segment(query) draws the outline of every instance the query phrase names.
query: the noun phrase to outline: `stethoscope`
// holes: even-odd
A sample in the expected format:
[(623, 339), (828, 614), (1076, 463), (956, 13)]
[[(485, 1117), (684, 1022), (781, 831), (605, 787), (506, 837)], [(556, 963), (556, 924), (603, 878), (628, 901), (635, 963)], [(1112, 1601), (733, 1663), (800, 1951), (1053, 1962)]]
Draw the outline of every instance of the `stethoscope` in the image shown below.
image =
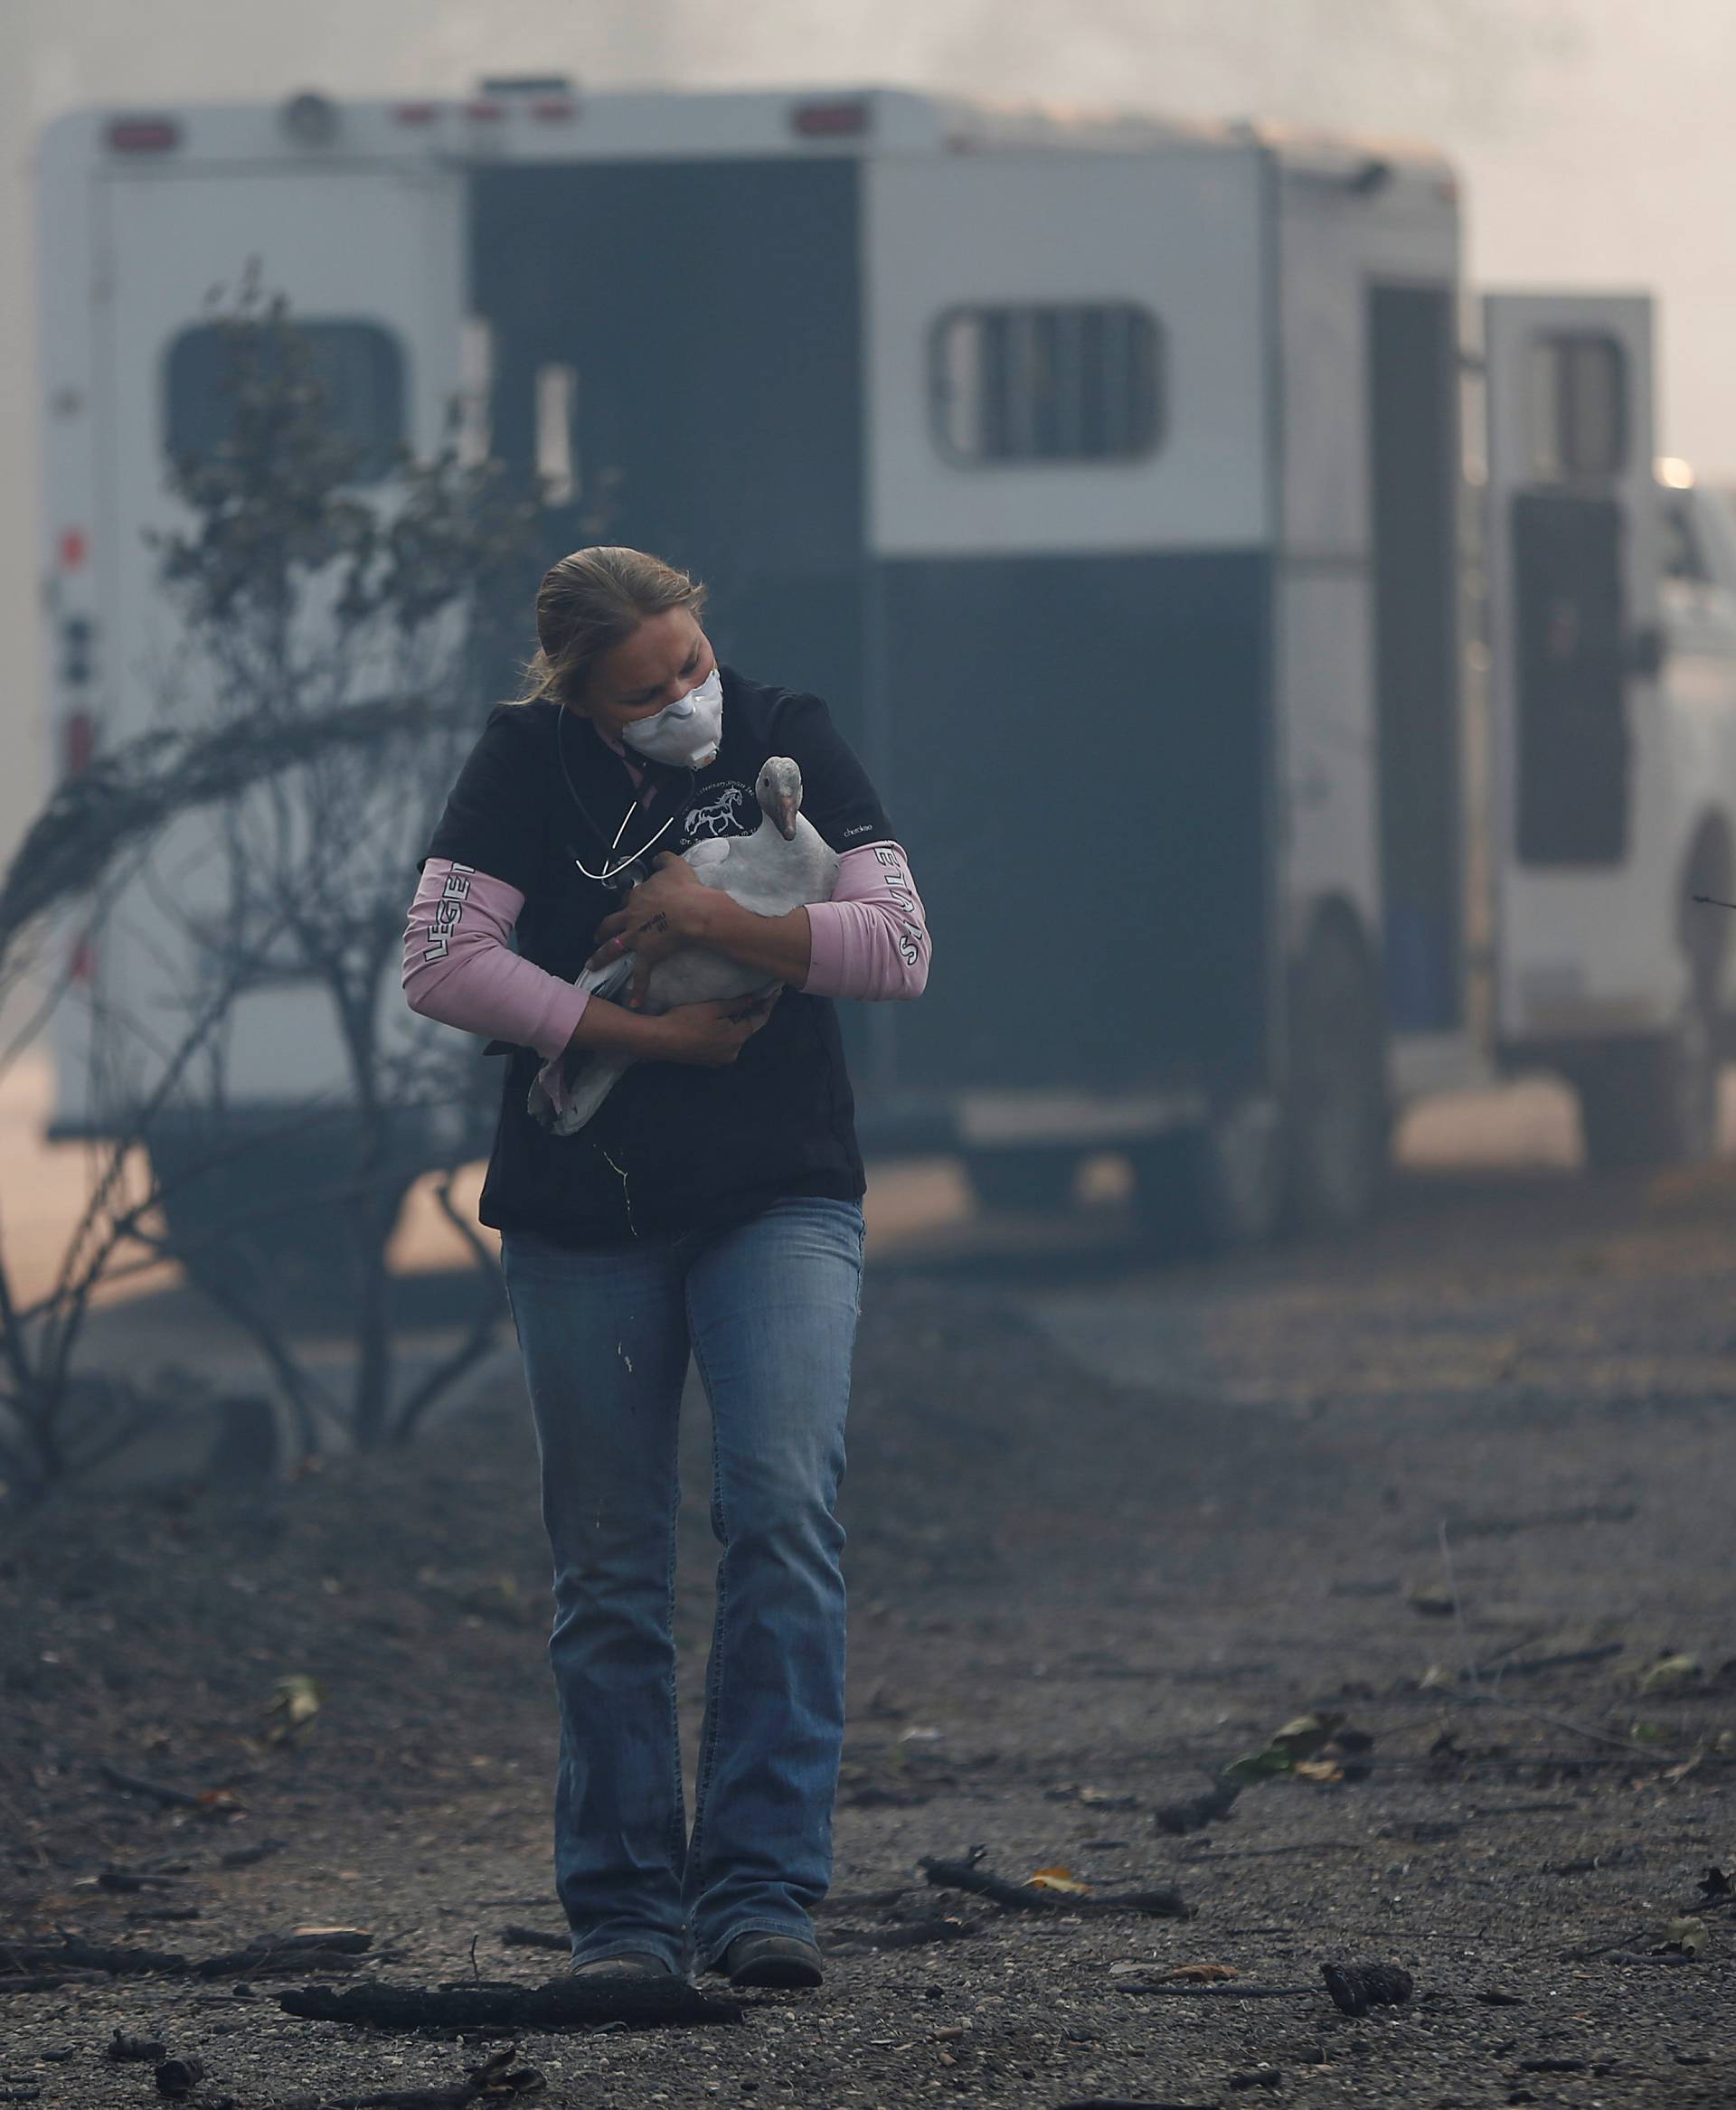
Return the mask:
[[(698, 776), (693, 767), (684, 768), (688, 784), (669, 816), (653, 837), (630, 854), (610, 864), (642, 800), (636, 792), (609, 846), (601, 871), (592, 872), (577, 855), (571, 861), (585, 878), (619, 891), (643, 879), (646, 861), (657, 843), (684, 815)], [(557, 722), (557, 757), (568, 791), (592, 834), (600, 839), (605, 834), (577, 791), (564, 752), (564, 722), (568, 712), (562, 704)]]

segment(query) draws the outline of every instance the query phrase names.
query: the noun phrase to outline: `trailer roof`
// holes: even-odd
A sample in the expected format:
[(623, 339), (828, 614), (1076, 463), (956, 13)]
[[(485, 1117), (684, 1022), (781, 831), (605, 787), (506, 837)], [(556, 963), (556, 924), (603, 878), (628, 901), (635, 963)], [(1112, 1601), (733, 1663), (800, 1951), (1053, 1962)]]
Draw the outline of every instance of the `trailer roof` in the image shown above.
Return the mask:
[(1451, 167), (1437, 148), (1411, 140), (1307, 131), (1256, 119), (1214, 120), (1050, 101), (1014, 103), (873, 86), (772, 89), (588, 90), (553, 77), (491, 82), (466, 99), (335, 99), (310, 90), (269, 101), (164, 103), (84, 109), (55, 121), (45, 136), (60, 149), (93, 153), (107, 163), (145, 168), (241, 160), (337, 161), (410, 155), (484, 162), (698, 158), (737, 155), (895, 155), (1038, 148), (1104, 153), (1265, 150), (1298, 174), (1346, 174), (1376, 162), (1395, 172), (1450, 178)]

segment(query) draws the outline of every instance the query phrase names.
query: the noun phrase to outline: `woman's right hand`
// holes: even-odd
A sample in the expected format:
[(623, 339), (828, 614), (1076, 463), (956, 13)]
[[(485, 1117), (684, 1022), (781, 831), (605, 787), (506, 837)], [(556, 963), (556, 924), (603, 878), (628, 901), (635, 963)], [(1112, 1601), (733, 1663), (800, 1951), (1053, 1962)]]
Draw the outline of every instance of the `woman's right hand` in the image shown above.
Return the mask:
[(722, 1067), (734, 1062), (750, 1038), (765, 1025), (782, 993), (782, 984), (761, 995), (677, 1005), (647, 1024), (656, 1028), (656, 1044), (647, 1052), (651, 1059), (704, 1067)]

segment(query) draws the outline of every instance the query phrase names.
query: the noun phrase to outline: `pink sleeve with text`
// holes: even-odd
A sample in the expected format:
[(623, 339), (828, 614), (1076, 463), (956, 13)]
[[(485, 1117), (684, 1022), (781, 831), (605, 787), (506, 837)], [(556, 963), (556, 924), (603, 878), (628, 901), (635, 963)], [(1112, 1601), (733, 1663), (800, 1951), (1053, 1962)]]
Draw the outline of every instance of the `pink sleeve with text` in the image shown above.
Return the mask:
[(515, 953), (507, 942), (525, 897), (503, 881), (447, 859), (429, 858), (411, 905), (404, 941), (401, 984), (411, 1010), (460, 1029), (527, 1046), (552, 1060), (563, 1051), (590, 1000), (587, 994)]
[(899, 843), (884, 843), (858, 847), (841, 854), (837, 884), (829, 901), (807, 905), (811, 938), (810, 966), (801, 989), (823, 996), (870, 1000), (910, 1000), (920, 995), (926, 984), (931, 947), (923, 907), (910, 877), (909, 860)]

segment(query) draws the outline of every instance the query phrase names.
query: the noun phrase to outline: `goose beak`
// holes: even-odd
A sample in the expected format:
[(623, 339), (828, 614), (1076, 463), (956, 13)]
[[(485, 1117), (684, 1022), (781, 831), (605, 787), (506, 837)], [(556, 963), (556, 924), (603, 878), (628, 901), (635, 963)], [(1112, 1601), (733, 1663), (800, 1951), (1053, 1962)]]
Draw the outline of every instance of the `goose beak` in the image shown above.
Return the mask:
[(793, 841), (796, 834), (796, 823), (799, 809), (799, 802), (789, 794), (782, 794), (776, 798), (770, 815), (785, 841)]

